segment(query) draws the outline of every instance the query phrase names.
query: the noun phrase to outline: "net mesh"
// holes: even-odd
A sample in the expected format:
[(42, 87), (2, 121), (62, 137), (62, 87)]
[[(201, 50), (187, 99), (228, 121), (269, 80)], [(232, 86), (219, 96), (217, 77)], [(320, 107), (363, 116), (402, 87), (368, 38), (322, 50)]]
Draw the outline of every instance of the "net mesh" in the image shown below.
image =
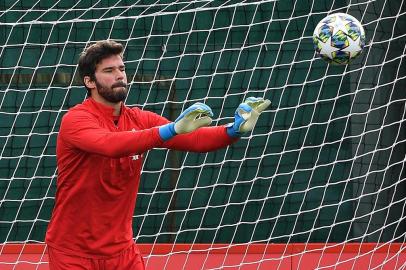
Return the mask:
[[(139, 243), (210, 243), (228, 243), (230, 247), (242, 243), (358, 243), (379, 242), (387, 244), (406, 241), (405, 203), (406, 199), (405, 164), (406, 131), (405, 127), (406, 75), (405, 62), (406, 18), (404, 1), (321, 1), (299, 0), (269, 1), (93, 1), (21, 1), (0, 1), (0, 243), (42, 243), (52, 210), (57, 176), (55, 150), (61, 117), (72, 107), (86, 98), (86, 91), (77, 76), (77, 58), (84, 47), (96, 40), (113, 39), (124, 44), (126, 69), (130, 84), (126, 104), (155, 112), (173, 120), (186, 107), (197, 101), (207, 103), (215, 113), (214, 126), (232, 122), (235, 108), (248, 96), (257, 96), (271, 99), (272, 105), (260, 118), (254, 131), (232, 146), (212, 153), (200, 154), (155, 149), (146, 153), (136, 210), (133, 217), (134, 239)], [(329, 66), (315, 55), (312, 40), (313, 29), (321, 19), (334, 12), (346, 12), (360, 20), (366, 31), (367, 45), (362, 55), (347, 66)], [(400, 251), (389, 259), (399, 261)], [(364, 256), (358, 251), (353, 259)]]

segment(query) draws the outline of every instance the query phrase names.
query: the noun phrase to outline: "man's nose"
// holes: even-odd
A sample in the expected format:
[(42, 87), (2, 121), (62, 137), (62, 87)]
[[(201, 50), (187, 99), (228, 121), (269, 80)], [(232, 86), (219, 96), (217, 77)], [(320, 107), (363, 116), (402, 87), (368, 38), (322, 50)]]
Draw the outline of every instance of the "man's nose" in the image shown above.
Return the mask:
[(124, 79), (126, 75), (125, 72), (126, 71), (118, 70), (116, 72), (116, 76), (115, 76), (117, 81), (120, 81)]

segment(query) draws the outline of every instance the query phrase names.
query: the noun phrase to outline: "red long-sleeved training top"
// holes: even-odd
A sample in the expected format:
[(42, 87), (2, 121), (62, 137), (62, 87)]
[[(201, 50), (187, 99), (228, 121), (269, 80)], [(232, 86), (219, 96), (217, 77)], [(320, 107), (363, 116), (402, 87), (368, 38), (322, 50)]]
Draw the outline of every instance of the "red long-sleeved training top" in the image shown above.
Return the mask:
[(50, 246), (72, 255), (91, 258), (106, 258), (115, 256), (133, 244), (132, 218), (139, 185), (143, 153), (156, 147), (198, 152), (205, 152), (222, 148), (236, 141), (228, 136), (224, 126), (201, 128), (194, 132), (177, 136), (165, 142), (159, 137), (158, 127), (170, 121), (154, 113), (122, 105), (118, 125), (114, 124), (113, 108), (106, 106), (89, 98), (73, 108), (63, 117), (57, 141), (57, 155), (58, 175), (55, 205), (46, 236), (46, 243)]

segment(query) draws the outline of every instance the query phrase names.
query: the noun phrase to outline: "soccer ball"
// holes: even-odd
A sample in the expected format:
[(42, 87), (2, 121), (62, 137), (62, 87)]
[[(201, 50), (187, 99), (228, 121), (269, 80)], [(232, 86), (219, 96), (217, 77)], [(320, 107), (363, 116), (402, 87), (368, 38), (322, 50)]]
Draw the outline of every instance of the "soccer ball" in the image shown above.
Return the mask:
[(317, 25), (314, 31), (313, 36), (314, 47), (320, 57), (328, 62), (332, 64), (348, 64), (353, 59), (360, 55), (365, 45), (365, 32), (360, 22), (352, 16), (344, 13), (336, 13), (328, 16), (321, 20)]

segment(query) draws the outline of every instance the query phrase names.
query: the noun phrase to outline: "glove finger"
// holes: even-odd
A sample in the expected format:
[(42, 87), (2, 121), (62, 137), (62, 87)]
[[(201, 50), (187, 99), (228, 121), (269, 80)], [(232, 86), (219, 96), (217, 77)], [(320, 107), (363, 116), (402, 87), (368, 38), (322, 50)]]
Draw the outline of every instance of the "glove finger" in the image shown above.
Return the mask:
[(213, 117), (213, 113), (212, 110), (208, 105), (204, 104), (202, 105), (204, 105), (203, 108), (205, 108), (206, 113), (205, 114), (211, 117)]
[(258, 119), (258, 117), (252, 117), (252, 118), (242, 124), (240, 128), (240, 132), (244, 133), (252, 131), (255, 126)]
[(194, 122), (194, 124), (195, 124), (197, 128), (205, 126), (209, 126), (212, 122), (212, 118), (207, 116), (204, 116), (204, 117), (196, 119)]
[(245, 121), (246, 120), (250, 117), (252, 109), (252, 107), (245, 103), (241, 103), (237, 109), (237, 111), (238, 115), (242, 117)]
[(251, 114), (251, 112), (248, 112), (244, 110), (240, 109), (237, 110), (239, 116), (240, 116), (245, 120), (249, 119)]
[(254, 109), (256, 109), (260, 104), (264, 102), (263, 98), (250, 97), (245, 100), (245, 103), (252, 107)]
[(207, 109), (203, 112), (201, 113), (208, 116), (213, 117), (214, 115), (211, 109), (208, 107), (208, 109)]
[(241, 103), (238, 108), (238, 110), (243, 110), (247, 112), (248, 112), (252, 111), (252, 107), (248, 104), (246, 103)]
[(212, 117), (213, 115), (212, 109), (207, 105), (203, 103), (198, 102), (194, 104), (198, 109), (198, 110), (203, 112), (200, 112), (208, 115)]
[(199, 104), (196, 103), (190, 107), (185, 111), (185, 116), (183, 117), (190, 119), (194, 119), (200, 115), (204, 116), (208, 116), (212, 117), (213, 115), (213, 114), (212, 110), (208, 106), (201, 103)]
[(250, 105), (255, 104), (259, 104), (265, 101), (264, 100), (262, 97), (249, 97), (247, 98), (246, 98), (244, 102)]
[(244, 102), (247, 103), (254, 103), (260, 101), (264, 100), (262, 99), (264, 98), (253, 97), (250, 97), (246, 98)]
[(195, 105), (199, 105), (198, 106), (203, 108), (208, 111), (211, 111), (211, 108), (207, 105), (203, 103), (199, 102), (195, 103)]
[(271, 102), (271, 101), (267, 99), (265, 100), (256, 106), (256, 108), (254, 108), (258, 113), (262, 113), (264, 110), (270, 106)]
[(263, 98), (259, 97), (250, 97), (248, 98), (243, 102), (248, 104), (253, 107), (254, 107), (263, 102), (264, 100)]
[(204, 110), (200, 108), (190, 112), (186, 115), (185, 116), (188, 120), (192, 120), (205, 117), (212, 117), (213, 115), (214, 114), (210, 111)]

